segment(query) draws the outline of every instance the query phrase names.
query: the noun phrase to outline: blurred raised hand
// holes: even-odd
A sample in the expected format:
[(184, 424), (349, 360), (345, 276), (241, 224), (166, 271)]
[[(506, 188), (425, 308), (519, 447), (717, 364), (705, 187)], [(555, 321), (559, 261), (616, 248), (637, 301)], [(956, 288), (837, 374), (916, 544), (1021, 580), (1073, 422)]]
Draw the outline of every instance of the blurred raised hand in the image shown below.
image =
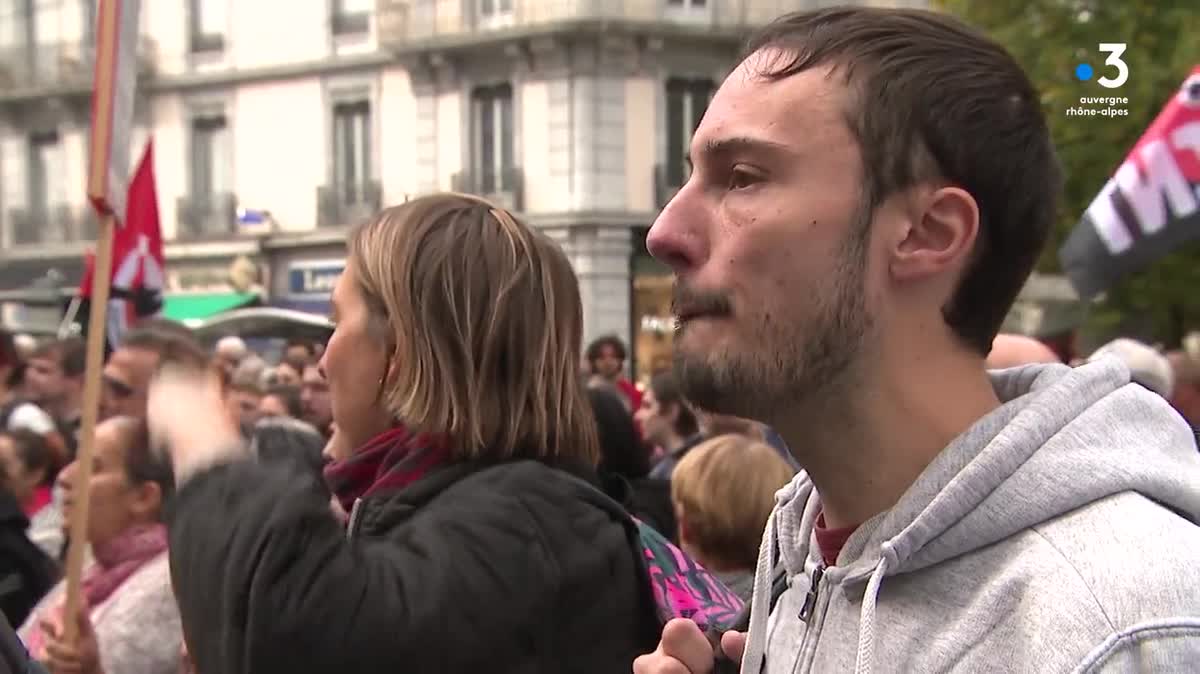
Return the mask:
[(171, 455), (177, 482), (181, 484), (197, 472), (220, 462), (245, 455), (246, 451), (236, 424), (230, 417), (224, 402), (220, 379), (213, 371), (192, 368), (169, 366), (160, 371), (150, 385), (148, 397), (148, 423), (156, 446), (165, 447)]

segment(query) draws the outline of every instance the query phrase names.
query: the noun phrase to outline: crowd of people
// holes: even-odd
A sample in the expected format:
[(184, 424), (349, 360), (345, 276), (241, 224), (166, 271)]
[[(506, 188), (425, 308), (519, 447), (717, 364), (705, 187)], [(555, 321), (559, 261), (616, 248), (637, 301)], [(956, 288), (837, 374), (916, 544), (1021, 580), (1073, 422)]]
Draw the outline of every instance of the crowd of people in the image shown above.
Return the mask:
[[(48, 339), (23, 352), (17, 337), (0, 328), (0, 376), (5, 382), (0, 450), (7, 507), (4, 613), (33, 655), (53, 672), (174, 673), (194, 662), (184, 645), (186, 607), (226, 628), (198, 631), (189, 641), (205, 671), (299, 671), (317, 664), (285, 638), (317, 629), (330, 611), (356, 617), (364, 597), (345, 578), (322, 591), (321, 573), (363, 573), (343, 534), (358, 503), (384, 484), (400, 488), (433, 471), (422, 493), (401, 490), (401, 503), (382, 502), (351, 529), (362, 537), (423, 541), (401, 559), (388, 552), (379, 563), (413, 575), (369, 590), (384, 612), (432, 611), (488, 574), (471, 549), (496, 563), (522, 567), (520, 579), (507, 579), (488, 603), (501, 612), (549, 601), (610, 603), (609, 620), (640, 612), (653, 624), (653, 612), (632, 585), (624, 597), (614, 596), (598, 570), (632, 581), (634, 560), (620, 527), (570, 493), (573, 482), (553, 479), (560, 471), (591, 484), (701, 563), (748, 601), (754, 558), (776, 492), (794, 476), (785, 447), (770, 446), (761, 423), (699, 412), (681, 398), (670, 372), (658, 373), (645, 394), (627, 380), (624, 346), (616, 337), (603, 337), (587, 348), (582, 371), (578, 367), (581, 308), (573, 272), (556, 246), (503, 211), (462, 196), (440, 195), (387, 211), (358, 235), (349, 271), (333, 296), (339, 328), (328, 344), (289, 340), (278, 362), (269, 363), (237, 336), (226, 336), (207, 349), (182, 325), (158, 318), (143, 320), (126, 333), (106, 361), (90, 483), (78, 484), (76, 464), (85, 347), (81, 338)], [(492, 297), (504, 283), (522, 282), (507, 308), (474, 304), (480, 315), (428, 316), (422, 336), (390, 318), (420, 311), (394, 287), (401, 277), (358, 278), (413, 242), (402, 240), (411, 229), (452, 224), (478, 235), (477, 255), (519, 244), (523, 254), (496, 261), (491, 277), (465, 276), (463, 293)], [(62, 642), (63, 564), (74, 493), (86, 487), (91, 493), (81, 635), (91, 640), (83, 651)], [(239, 447), (257, 460), (219, 481), (177, 493), (187, 462), (164, 454), (155, 437), (165, 437), (167, 446)], [(180, 371), (213, 377), (212, 405), (170, 399), (156, 373)], [(654, 629), (631, 632), (596, 660), (596, 671), (608, 671), (653, 646)], [(381, 368), (370, 360), (384, 344), (409, 344), (409, 370)], [(272, 620), (278, 639), (245, 641), (262, 628), (222, 614), (236, 603), (241, 620)], [(516, 662), (543, 660), (529, 632), (522, 648), (506, 655)], [(564, 334), (545, 334), (555, 312), (579, 314)], [(485, 657), (485, 652), (460, 652), (439, 661), (450, 668)], [(424, 514), (393, 534), (401, 504)], [(455, 366), (473, 373), (460, 389), (444, 391)], [(465, 321), (494, 327), (489, 334), (460, 335), (457, 325)], [(415, 631), (407, 657), (431, 661)], [(406, 270), (439, 277), (457, 270), (443, 266)], [(469, 304), (446, 287), (436, 304)], [(364, 643), (363, 665), (385, 661)], [(236, 536), (213, 547), (213, 527)], [(567, 507), (568, 518), (548, 523), (546, 514)], [(247, 656), (273, 664), (240, 670)], [(446, 577), (448, 564), (464, 566), (463, 578)], [(540, 600), (529, 587), (536, 577), (547, 589)], [(237, 523), (287, 526), (272, 533)], [(432, 426), (397, 421), (440, 416)], [(569, 622), (570, 639), (591, 639)], [(273, 609), (285, 610), (296, 624), (281, 622)], [(548, 550), (529, 549), (540, 540), (556, 541)], [(467, 612), (481, 600), (459, 598)], [(500, 350), (522, 346), (520, 359)], [(308, 523), (315, 514), (326, 520), (323, 528)], [(284, 512), (290, 496), (307, 496)], [(288, 567), (246, 568), (250, 562)], [(519, 527), (529, 508), (536, 516)], [(165, 513), (175, 510), (172, 532)]]
[[(1005, 51), (949, 17), (920, 11), (844, 8), (788, 15), (758, 35), (715, 97), (693, 140), (693, 175), (650, 230), (649, 250), (677, 273), (675, 365), (640, 385), (629, 380), (626, 345), (613, 335), (583, 345), (583, 309), (575, 272), (557, 244), (504, 209), (468, 194), (433, 194), (384, 210), (351, 232), (346, 267), (332, 294), (334, 331), (326, 344), (292, 340), (272, 363), (234, 334), (205, 346), (181, 324), (151, 317), (125, 333), (106, 360), (88, 482), (77, 465), (86, 348), (79, 338), (36, 341), (0, 329), (0, 608), (34, 665), (54, 674), (472, 671), (703, 674), (740, 662), (741, 671), (1185, 671), (1200, 659), (1200, 588), (1191, 577), (1200, 558), (1200, 453), (1197, 449), (1200, 343), (1169, 353), (1123, 338), (1071, 363), (1036, 339), (997, 333), (1048, 235), (1060, 176), (1035, 91)], [(706, 570), (748, 607), (737, 623), (705, 632), (697, 615), (666, 612), (639, 539), (644, 526), (675, 547), (672, 556)], [(81, 610), (66, 616), (62, 572), (69, 523), (83, 489), (90, 494)], [(0, 660), (17, 650), (4, 634)]]

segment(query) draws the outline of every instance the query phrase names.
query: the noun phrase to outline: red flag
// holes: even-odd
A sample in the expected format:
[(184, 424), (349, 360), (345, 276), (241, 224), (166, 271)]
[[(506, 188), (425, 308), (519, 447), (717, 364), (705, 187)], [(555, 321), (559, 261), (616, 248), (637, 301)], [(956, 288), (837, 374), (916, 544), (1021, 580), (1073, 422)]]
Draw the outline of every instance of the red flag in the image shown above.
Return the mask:
[(77, 292), (77, 296), (82, 299), (90, 299), (93, 286), (95, 270), (95, 250), (90, 248), (85, 253), (85, 269)]
[[(108, 316), (108, 337), (111, 346), (115, 347), (125, 329), (139, 319), (156, 313), (161, 309), (165, 261), (158, 209), (153, 160), (152, 140), (147, 143), (145, 151), (129, 184), (125, 215), (120, 227), (114, 229), (111, 293)], [(91, 297), (94, 274), (94, 253), (89, 251), (85, 260), (85, 270), (78, 295), (84, 299)]]
[(1066, 273), (1081, 296), (1088, 299), (1113, 286), (1125, 276), (1144, 268), (1163, 256), (1200, 237), (1200, 65), (1197, 65), (1135, 145), (1125, 160), (1096, 196), (1059, 252), (1059, 258)]

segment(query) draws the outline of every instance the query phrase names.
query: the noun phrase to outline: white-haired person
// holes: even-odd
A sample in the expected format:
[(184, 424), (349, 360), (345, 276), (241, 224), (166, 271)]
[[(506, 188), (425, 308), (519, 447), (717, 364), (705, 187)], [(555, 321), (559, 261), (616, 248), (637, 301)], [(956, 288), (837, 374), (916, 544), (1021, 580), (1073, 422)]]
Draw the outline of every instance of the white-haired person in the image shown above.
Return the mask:
[(240, 336), (224, 336), (217, 342), (214, 352), (216, 364), (220, 367), (231, 377), (240, 364), (250, 353), (245, 341)]

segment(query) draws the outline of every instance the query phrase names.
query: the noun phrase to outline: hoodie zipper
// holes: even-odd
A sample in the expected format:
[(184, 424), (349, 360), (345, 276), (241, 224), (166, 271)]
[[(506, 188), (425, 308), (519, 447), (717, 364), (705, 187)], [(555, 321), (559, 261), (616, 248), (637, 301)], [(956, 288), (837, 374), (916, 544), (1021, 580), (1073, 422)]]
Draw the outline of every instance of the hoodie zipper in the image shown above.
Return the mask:
[(347, 540), (351, 540), (356, 533), (360, 512), (360, 507), (362, 502), (362, 498), (357, 498), (352, 507), (349, 517), (347, 527)]
[(814, 571), (810, 584), (810, 588), (806, 596), (800, 612), (798, 618), (807, 625), (816, 606), (821, 581), (824, 574), (824, 566), (819, 564)]
[(805, 633), (798, 653), (794, 672), (810, 672), (815, 656), (815, 652), (820, 635), (827, 602), (827, 592), (821, 593), (821, 585), (824, 580), (825, 568), (822, 563), (814, 570), (809, 589), (798, 617), (805, 623)]

